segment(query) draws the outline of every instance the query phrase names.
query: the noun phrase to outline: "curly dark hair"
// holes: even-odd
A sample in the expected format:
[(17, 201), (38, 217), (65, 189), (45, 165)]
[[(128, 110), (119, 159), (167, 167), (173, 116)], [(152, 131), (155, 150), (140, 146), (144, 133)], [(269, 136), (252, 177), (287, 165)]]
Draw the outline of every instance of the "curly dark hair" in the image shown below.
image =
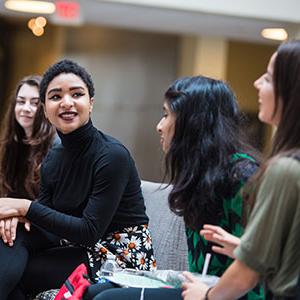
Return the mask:
[(172, 211), (184, 217), (185, 222), (191, 229), (200, 229), (205, 222), (215, 223), (223, 211), (223, 199), (232, 195), (233, 190), (232, 169), (232, 162), (230, 158), (234, 153), (241, 152), (249, 153), (252, 149), (244, 140), (240, 124), (243, 117), (239, 110), (235, 95), (229, 87), (224, 82), (202, 76), (181, 78), (172, 83), (165, 93), (166, 103), (176, 116), (175, 131), (170, 147), (165, 159), (166, 167), (165, 176), (169, 178), (169, 183), (174, 185), (169, 197), (169, 204)]
[(86, 85), (88, 89), (90, 98), (94, 97), (94, 85), (90, 74), (81, 66), (75, 62), (71, 60), (65, 59), (62, 60), (49, 67), (44, 74), (40, 86), (40, 98), (42, 103), (45, 103), (46, 92), (49, 84), (55, 77), (63, 73), (69, 74), (70, 73), (79, 76)]

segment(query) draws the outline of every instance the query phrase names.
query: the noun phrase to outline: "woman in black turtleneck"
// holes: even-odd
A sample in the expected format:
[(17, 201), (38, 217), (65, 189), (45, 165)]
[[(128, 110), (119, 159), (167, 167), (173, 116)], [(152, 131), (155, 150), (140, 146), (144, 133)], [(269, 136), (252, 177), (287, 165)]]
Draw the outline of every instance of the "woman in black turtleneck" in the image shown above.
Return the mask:
[(63, 60), (50, 67), (44, 75), (40, 89), (40, 96), (43, 103), (46, 116), (52, 124), (56, 127), (62, 143), (51, 150), (43, 162), (41, 170), (41, 190), (37, 201), (32, 202), (24, 199), (0, 198), (0, 218), (15, 216), (24, 217), (31, 223), (31, 231), (27, 232), (21, 228), (0, 228), (1, 235), (14, 244), (12, 248), (0, 241), (0, 291), (1, 299), (26, 299), (26, 294), (34, 293), (51, 288), (58, 288), (77, 265), (83, 262), (87, 264), (93, 277), (97, 279), (97, 272), (108, 255), (113, 255), (120, 266), (148, 270), (155, 268), (150, 234), (147, 228), (148, 220), (140, 187), (140, 181), (133, 161), (127, 149), (118, 141), (94, 128), (89, 116), (93, 107), (94, 88), (90, 75), (80, 66), (70, 60)]

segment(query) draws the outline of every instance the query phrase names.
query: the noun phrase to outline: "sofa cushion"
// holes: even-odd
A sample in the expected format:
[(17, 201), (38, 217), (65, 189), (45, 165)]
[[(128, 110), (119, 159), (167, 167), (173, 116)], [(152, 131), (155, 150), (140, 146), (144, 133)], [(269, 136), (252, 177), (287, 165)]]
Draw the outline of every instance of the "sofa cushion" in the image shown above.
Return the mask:
[(182, 218), (171, 212), (168, 205), (168, 195), (172, 187), (163, 184), (146, 181), (142, 181), (142, 191), (145, 201), (146, 211), (149, 218), (149, 229), (152, 235), (154, 252), (157, 260), (157, 265), (158, 269), (188, 270), (187, 253), (187, 244), (185, 232), (185, 226)]

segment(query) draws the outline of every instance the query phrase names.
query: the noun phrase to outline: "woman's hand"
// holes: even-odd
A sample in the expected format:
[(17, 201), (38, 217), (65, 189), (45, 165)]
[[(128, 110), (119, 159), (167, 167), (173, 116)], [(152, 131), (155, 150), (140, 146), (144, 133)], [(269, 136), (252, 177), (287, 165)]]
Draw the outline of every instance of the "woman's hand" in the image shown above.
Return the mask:
[(8, 243), (9, 246), (13, 246), (16, 236), (17, 226), (19, 222), (20, 222), (24, 223), (25, 229), (30, 232), (30, 222), (24, 218), (20, 217), (11, 217), (13, 218), (9, 218), (0, 220), (0, 233), (4, 243)]
[(31, 201), (26, 199), (10, 198), (0, 198), (0, 219), (3, 219), (11, 217), (23, 216), (24, 217), (27, 213), (29, 209), (31, 202)]
[(235, 258), (233, 251), (240, 243), (240, 239), (237, 237), (229, 233), (220, 227), (219, 226), (209, 225), (205, 224), (207, 225), (204, 225), (202, 230), (200, 230), (200, 235), (204, 236), (205, 239), (209, 241), (217, 244), (223, 247), (216, 246), (212, 246), (212, 250), (217, 253), (221, 254), (226, 255), (232, 258)]
[(182, 291), (182, 298), (185, 300), (195, 300), (204, 299), (206, 293), (208, 289), (208, 286), (204, 284), (190, 273), (188, 272), (183, 272), (184, 277), (188, 280), (182, 284), (183, 293)]

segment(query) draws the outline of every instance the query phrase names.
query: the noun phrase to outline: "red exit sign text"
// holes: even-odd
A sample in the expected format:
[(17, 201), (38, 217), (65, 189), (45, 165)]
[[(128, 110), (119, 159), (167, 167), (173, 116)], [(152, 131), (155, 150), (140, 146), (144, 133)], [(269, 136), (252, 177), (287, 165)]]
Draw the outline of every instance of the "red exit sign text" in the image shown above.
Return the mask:
[(80, 16), (80, 6), (78, 2), (74, 1), (56, 1), (56, 14), (58, 18), (68, 20), (75, 20), (79, 18)]

